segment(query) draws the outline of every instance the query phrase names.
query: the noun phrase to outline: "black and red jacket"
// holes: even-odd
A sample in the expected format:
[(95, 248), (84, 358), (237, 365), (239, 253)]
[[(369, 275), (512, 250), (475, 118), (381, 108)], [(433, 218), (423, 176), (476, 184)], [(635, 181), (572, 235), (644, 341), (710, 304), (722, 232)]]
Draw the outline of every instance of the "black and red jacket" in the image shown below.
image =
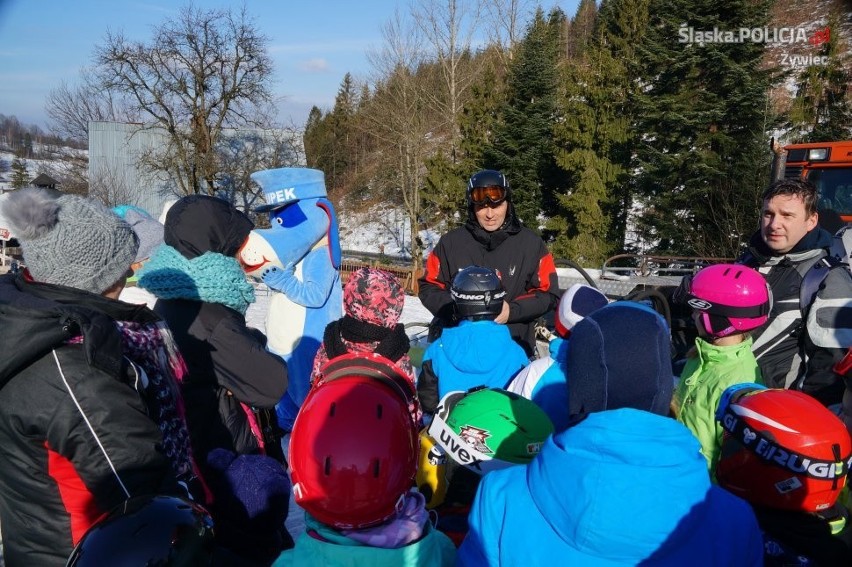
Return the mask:
[[(10, 567), (20, 565), (63, 566), (76, 543), (98, 517), (131, 496), (155, 493), (174, 493), (177, 488), (168, 460), (158, 449), (163, 439), (156, 423), (149, 417), (144, 400), (134, 386), (136, 375), (121, 354), (121, 340), (114, 320), (147, 322), (156, 316), (145, 307), (126, 304), (72, 288), (28, 282), (22, 276), (0, 276), (0, 434), (0, 516), (5, 564)], [(69, 338), (83, 334), (83, 344), (66, 344)]]
[(437, 245), (427, 258), (425, 273), (419, 280), (419, 299), (444, 327), (454, 325), (454, 307), (450, 292), (450, 285), (458, 271), (472, 265), (488, 267), (498, 270), (510, 305), (508, 325), (512, 337), (531, 355), (535, 352), (534, 321), (555, 307), (559, 299), (558, 281), (553, 257), (540, 237), (518, 222), (510, 203), (506, 225), (495, 232), (486, 232), (474, 219), (442, 236)]

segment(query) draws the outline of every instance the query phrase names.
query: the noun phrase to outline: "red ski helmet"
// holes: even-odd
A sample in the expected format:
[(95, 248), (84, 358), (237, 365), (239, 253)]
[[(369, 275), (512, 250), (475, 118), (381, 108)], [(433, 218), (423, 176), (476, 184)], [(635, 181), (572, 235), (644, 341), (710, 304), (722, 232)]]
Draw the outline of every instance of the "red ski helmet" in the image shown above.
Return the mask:
[(703, 268), (693, 276), (685, 276), (675, 294), (674, 300), (688, 305), (699, 312), (703, 325), (708, 333), (715, 338), (727, 336), (736, 332), (745, 332), (759, 327), (766, 322), (772, 307), (772, 296), (771, 291), (763, 276), (755, 270), (744, 265), (732, 264), (718, 264)]
[(377, 353), (371, 352), (363, 353), (349, 353), (336, 356), (327, 361), (319, 370), (314, 387), (343, 377), (354, 376), (360, 376), (375, 379), (386, 384), (408, 402), (417, 402), (415, 386), (393, 361)]
[(834, 414), (815, 399), (801, 392), (781, 389), (763, 389), (759, 386), (738, 384), (730, 388), (724, 393), (716, 415), (725, 430), (716, 476), (719, 485), (753, 504), (775, 509), (816, 512), (833, 506), (845, 484), (852, 456), (852, 441), (843, 423)]
[(350, 375), (323, 382), (310, 391), (294, 423), (290, 441), (290, 461), (294, 498), (299, 505), (321, 522), (339, 529), (362, 528), (381, 523), (393, 515), (401, 498), (414, 484), (418, 451), (417, 431), (403, 396), (386, 382), (362, 375)]

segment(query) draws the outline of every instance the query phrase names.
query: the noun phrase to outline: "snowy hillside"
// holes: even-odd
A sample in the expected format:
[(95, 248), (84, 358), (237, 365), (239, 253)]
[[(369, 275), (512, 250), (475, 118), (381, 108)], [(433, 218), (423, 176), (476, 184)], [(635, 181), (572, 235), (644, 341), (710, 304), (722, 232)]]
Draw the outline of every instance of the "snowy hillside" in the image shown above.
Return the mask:
[[(365, 212), (350, 212), (344, 204), (337, 208), (341, 246), (345, 250), (385, 254), (392, 257), (410, 257), (411, 249), (411, 233), (408, 220), (401, 209), (386, 205), (378, 205)], [(441, 234), (431, 230), (420, 230), (419, 235), (425, 249), (424, 254), (428, 254), (437, 243)]]
[[(43, 173), (58, 178), (71, 167), (68, 163), (60, 159), (26, 159), (25, 162), (29, 178), (32, 179)], [(11, 190), (12, 188), (12, 173), (11, 166), (16, 157), (15, 153), (0, 150), (0, 193)], [(83, 156), (87, 155), (88, 152), (84, 150), (76, 150), (69, 148), (62, 148), (63, 151), (72, 152), (76, 152)]]

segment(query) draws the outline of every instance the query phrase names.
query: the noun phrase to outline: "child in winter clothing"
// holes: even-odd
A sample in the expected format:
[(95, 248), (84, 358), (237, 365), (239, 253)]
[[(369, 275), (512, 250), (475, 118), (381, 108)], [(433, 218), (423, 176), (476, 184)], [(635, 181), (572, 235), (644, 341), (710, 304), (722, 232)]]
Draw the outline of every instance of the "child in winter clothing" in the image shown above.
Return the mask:
[(350, 372), (317, 383), (310, 391), (297, 417), (291, 435), (289, 452), (295, 500), (306, 512), (306, 531), (298, 538), (294, 549), (282, 552), (274, 567), (320, 565), (332, 567), (360, 566), (447, 567), (453, 565), (455, 550), (451, 542), (431, 525), (423, 496), (412, 489), (416, 466), (417, 430), (408, 410), (410, 394), (353, 367)]
[[(852, 441), (843, 423), (816, 399), (796, 390), (766, 389), (756, 385), (737, 384), (723, 392), (717, 416), (725, 430), (721, 458), (715, 471), (719, 485), (749, 502), (754, 509), (764, 539), (764, 563), (767, 567), (834, 565), (852, 565), (852, 527), (849, 509), (839, 501), (846, 482), (852, 450)], [(772, 455), (785, 455), (785, 460), (772, 459)]]
[(673, 387), (669, 331), (664, 320), (653, 309), (625, 300), (594, 311), (575, 326), (570, 340), (568, 358), (570, 427), (549, 437), (530, 464), (491, 472), (482, 479), (469, 518), (470, 530), (458, 552), (458, 566), (549, 565), (555, 560), (564, 565), (687, 565), (699, 562), (703, 566), (762, 565), (761, 535), (749, 504), (711, 484), (696, 440), (685, 426), (667, 417)]
[[(343, 291), (344, 317), (326, 326), (322, 343), (316, 354), (311, 375), (311, 385), (315, 384), (320, 375), (320, 369), (332, 358), (349, 353), (355, 354), (376, 353), (393, 362), (410, 381), (413, 389), (415, 384), (415, 373), (408, 352), (411, 344), (403, 326), (399, 321), (404, 305), (405, 295), (403, 286), (393, 274), (371, 267), (362, 267), (350, 274)], [(416, 422), (420, 423), (420, 409), (415, 399), (411, 411)]]
[(519, 372), (506, 389), (532, 400), (548, 414), (557, 432), (568, 426), (568, 393), (566, 369), (568, 342), (572, 328), (589, 313), (606, 305), (608, 301), (605, 295), (595, 288), (582, 284), (573, 284), (562, 296), (556, 310), (555, 324), (556, 336), (549, 341), (549, 357), (535, 360)]
[(703, 268), (692, 278), (686, 278), (676, 293), (675, 300), (687, 303), (693, 308), (693, 315), (699, 334), (695, 341), (694, 354), (685, 365), (674, 399), (673, 408), (677, 418), (691, 430), (701, 443), (701, 451), (705, 458), (712, 476), (719, 458), (723, 431), (715, 419), (715, 412), (722, 394), (727, 387), (736, 383), (753, 382), (762, 383), (760, 370), (751, 349), (752, 341), (747, 332), (762, 325), (766, 321), (771, 305), (770, 291), (764, 279), (757, 271), (741, 265), (721, 264)]
[[(283, 359), (265, 349), (266, 336), (246, 326), (245, 313), (254, 296), (254, 291), (235, 256), (254, 226), (249, 218), (226, 201), (203, 195), (192, 195), (181, 199), (168, 210), (164, 227), (164, 245), (159, 246), (139, 274), (139, 285), (157, 296), (155, 311), (167, 321), (187, 362), (188, 372), (183, 388), (192, 448), (212, 488), (227, 491), (219, 496), (214, 493), (210, 511), (214, 518), (229, 514), (232, 500), (239, 497), (226, 477), (233, 474), (221, 462), (242, 466), (243, 460), (218, 458), (214, 464), (209, 457), (216, 448), (238, 455), (262, 455), (283, 470), (283, 456), (272, 410), (287, 387), (287, 368)], [(220, 522), (229, 529), (217, 529), (217, 540), (236, 552), (260, 561), (271, 561), (291, 540), (283, 527), (284, 517), (262, 524), (268, 531), (260, 535), (255, 525)], [(261, 511), (263, 506), (244, 504), (246, 509)], [(245, 538), (229, 530), (246, 530)], [(256, 544), (263, 538), (265, 545)], [(275, 480), (271, 474), (264, 477)]]
[(492, 268), (469, 266), (455, 276), (450, 290), (459, 322), (458, 326), (445, 328), (440, 336), (426, 349), (417, 386), (418, 396), (424, 412), (433, 414), (442, 398), (450, 391), (466, 391), (477, 386), (503, 388), (529, 361), (523, 348), (513, 341), (507, 327), (494, 321), (501, 311), (506, 293), (498, 275)]
[(162, 224), (140, 208), (129, 205), (124, 205), (112, 208), (114, 212), (131, 226), (139, 241), (139, 248), (131, 268), (135, 275), (128, 279), (128, 284), (121, 292), (119, 299), (128, 303), (139, 304), (144, 304), (153, 309), (157, 299), (152, 293), (136, 285), (138, 279), (135, 274), (140, 270), (142, 266), (150, 257), (156, 248), (163, 243), (164, 233), (164, 228)]
[(530, 400), (505, 390), (480, 388), (467, 392), (451, 392), (443, 399), (428, 429), (424, 429), (420, 436), (420, 461), (417, 474), (417, 488), (426, 498), (428, 508), (437, 511), (437, 528), (450, 537), (458, 547), (468, 531), (467, 519), (478, 485), (485, 474), (517, 464), (528, 464), (538, 452), (546, 438), (553, 433), (553, 425), (543, 410)]
[(13, 191), (2, 203), (2, 214), (23, 247), (27, 268), (23, 273), (0, 276), (0, 327), (3, 331), (3, 355), (0, 359), (0, 515), (3, 541), (2, 552), (7, 565), (63, 566), (76, 543), (101, 515), (138, 493), (185, 494), (176, 481), (191, 482), (196, 478), (177, 385), (183, 374), (183, 362), (163, 321), (147, 308), (116, 301), (138, 251), (138, 239), (129, 225), (96, 201), (30, 187)]

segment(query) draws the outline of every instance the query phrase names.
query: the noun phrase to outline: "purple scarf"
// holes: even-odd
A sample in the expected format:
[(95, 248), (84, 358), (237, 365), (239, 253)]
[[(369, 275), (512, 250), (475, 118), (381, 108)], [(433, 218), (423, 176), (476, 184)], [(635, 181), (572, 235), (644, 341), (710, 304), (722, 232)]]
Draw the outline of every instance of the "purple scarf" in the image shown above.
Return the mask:
[(425, 506), (425, 497), (413, 489), (405, 494), (397, 508), (396, 514), (390, 519), (380, 525), (368, 528), (348, 530), (340, 530), (341, 534), (366, 546), (390, 549), (400, 548), (418, 540), (423, 536), (429, 516)]
[[(170, 331), (164, 322), (144, 324), (126, 321), (115, 321), (122, 338), (122, 354), (132, 363), (142, 369), (149, 380), (146, 388), (148, 409), (163, 435), (162, 450), (169, 460), (178, 480), (188, 486), (193, 486), (196, 480), (201, 480), (193, 459), (179, 385), (188, 371), (185, 362), (177, 349)], [(71, 338), (68, 343), (79, 344), (83, 342), (83, 336)]]

